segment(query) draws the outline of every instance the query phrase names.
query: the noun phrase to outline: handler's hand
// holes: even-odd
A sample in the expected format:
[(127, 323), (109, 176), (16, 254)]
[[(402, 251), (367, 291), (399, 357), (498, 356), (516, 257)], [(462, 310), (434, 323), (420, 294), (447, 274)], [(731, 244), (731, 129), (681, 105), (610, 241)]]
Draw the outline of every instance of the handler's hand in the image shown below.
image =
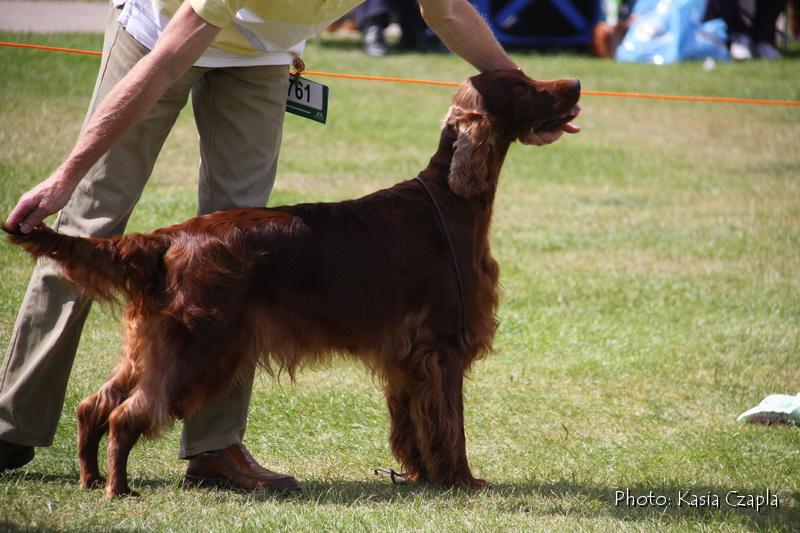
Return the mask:
[(66, 204), (76, 186), (68, 183), (62, 179), (53, 176), (40, 183), (22, 196), (6, 221), (6, 227), (13, 230), (18, 228), (23, 233), (28, 233), (48, 216), (60, 210)]
[(543, 132), (531, 132), (519, 140), (524, 144), (532, 144), (537, 146), (541, 146), (552, 143), (559, 139), (564, 132), (571, 134), (575, 134), (581, 131), (580, 127), (572, 123), (567, 123), (561, 126), (560, 130)]

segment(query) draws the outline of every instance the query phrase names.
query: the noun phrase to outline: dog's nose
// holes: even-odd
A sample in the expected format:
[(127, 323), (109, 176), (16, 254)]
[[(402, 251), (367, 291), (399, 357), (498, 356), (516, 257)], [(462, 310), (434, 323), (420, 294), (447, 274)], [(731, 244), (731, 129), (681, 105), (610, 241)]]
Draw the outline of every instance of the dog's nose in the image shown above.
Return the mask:
[(579, 79), (573, 79), (572, 82), (572, 88), (574, 91), (579, 93), (581, 89), (581, 83)]

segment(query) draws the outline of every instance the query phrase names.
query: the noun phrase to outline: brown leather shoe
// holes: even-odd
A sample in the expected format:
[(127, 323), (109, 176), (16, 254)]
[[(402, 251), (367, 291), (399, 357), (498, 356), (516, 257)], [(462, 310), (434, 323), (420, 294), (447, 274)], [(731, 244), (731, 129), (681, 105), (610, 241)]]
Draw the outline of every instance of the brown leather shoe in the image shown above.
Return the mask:
[(271, 471), (260, 466), (245, 447), (241, 444), (235, 444), (223, 449), (199, 454), (191, 457), (183, 483), (184, 487), (219, 487), (247, 491), (264, 491), (285, 494), (302, 490), (301, 486), (293, 477)]
[(35, 452), (34, 447), (30, 446), (22, 445), (0, 440), (0, 472), (21, 467), (28, 463), (34, 458)]

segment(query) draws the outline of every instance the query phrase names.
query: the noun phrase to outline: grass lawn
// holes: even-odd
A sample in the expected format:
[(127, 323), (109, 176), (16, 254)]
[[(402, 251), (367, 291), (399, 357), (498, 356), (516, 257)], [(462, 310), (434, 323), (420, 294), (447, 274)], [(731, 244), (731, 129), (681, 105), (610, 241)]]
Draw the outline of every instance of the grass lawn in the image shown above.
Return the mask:
[[(486, 492), (440, 491), (421, 486), (395, 486), (371, 473), (375, 466), (396, 466), (387, 446), (388, 421), (379, 385), (358, 367), (345, 363), (302, 373), (295, 385), (258, 380), (253, 398), (246, 444), (265, 465), (295, 475), (306, 487), (301, 495), (284, 500), (224, 492), (180, 489), (185, 464), (176, 458), (179, 424), (162, 439), (135, 447), (129, 466), (133, 485), (144, 499), (106, 502), (101, 493), (78, 490), (74, 410), (77, 402), (100, 385), (115, 360), (121, 338), (115, 314), (96, 305), (85, 329), (55, 442), (24, 469), (0, 475), (0, 529), (144, 530), (483, 530), (487, 531), (796, 530), (800, 525), (800, 428), (738, 425), (735, 417), (771, 392), (798, 393), (800, 380), (800, 108), (666, 102), (583, 97), (582, 133), (545, 148), (513, 146), (503, 172), (495, 209), (493, 242), (504, 288), (495, 354), (477, 365), (465, 391), (468, 447), (474, 472), (494, 483)], [(328, 79), (333, 97), (327, 126), (289, 116), (278, 179), (270, 204), (350, 198), (415, 176), (433, 152), (452, 89)], [(0, 214), (7, 215), (21, 193), (43, 178), (62, 160), (75, 138), (94, 83), (98, 58), (0, 48)], [(659, 68), (617, 64), (574, 55), (519, 55), (514, 58), (537, 78), (580, 76), (584, 89), (800, 99), (800, 60), (722, 64), (708, 73), (696, 63)], [(197, 140), (189, 111), (178, 121), (131, 222), (130, 231), (147, 231), (187, 218), (195, 212)], [(309, 69), (452, 80), (470, 76), (470, 68), (454, 57), (407, 55), (372, 61), (350, 46), (311, 44), (305, 57)], [(5, 348), (32, 266), (21, 250), (0, 243), (0, 345)], [(3, 34), (0, 39), (99, 50), (100, 36)], [(732, 508), (724, 503), (726, 493), (761, 494), (768, 489), (779, 497), (779, 508)], [(671, 507), (615, 505), (615, 491), (627, 489), (634, 496), (663, 495), (672, 499)], [(720, 506), (678, 507), (678, 492), (720, 496)]]

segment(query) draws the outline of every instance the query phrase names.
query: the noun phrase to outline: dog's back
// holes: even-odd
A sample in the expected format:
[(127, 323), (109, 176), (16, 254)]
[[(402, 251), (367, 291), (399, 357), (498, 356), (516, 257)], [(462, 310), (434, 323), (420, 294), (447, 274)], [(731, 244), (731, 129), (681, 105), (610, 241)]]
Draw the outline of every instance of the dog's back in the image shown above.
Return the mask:
[[(42, 227), (27, 234), (9, 232), (9, 241), (21, 245), (35, 257), (46, 256), (60, 264), (66, 278), (91, 297), (110, 301), (120, 296), (145, 314), (165, 313), (195, 334), (205, 336), (232, 322), (246, 322), (258, 346), (253, 349), (292, 373), (299, 362), (337, 351), (355, 353), (380, 351), (388, 338), (406, 338), (408, 333), (397, 328), (414, 329), (409, 317), (438, 316), (442, 329), (457, 330), (459, 317), (450, 312), (458, 300), (456, 281), (450, 273), (451, 259), (433, 211), (423, 191), (412, 182), (405, 182), (356, 200), (266, 208), (239, 209), (208, 214), (152, 233), (108, 238), (85, 238), (63, 235)], [(455, 231), (454, 238), (462, 241), (472, 238), (471, 231)], [(465, 263), (474, 262), (472, 257), (463, 257)]]

